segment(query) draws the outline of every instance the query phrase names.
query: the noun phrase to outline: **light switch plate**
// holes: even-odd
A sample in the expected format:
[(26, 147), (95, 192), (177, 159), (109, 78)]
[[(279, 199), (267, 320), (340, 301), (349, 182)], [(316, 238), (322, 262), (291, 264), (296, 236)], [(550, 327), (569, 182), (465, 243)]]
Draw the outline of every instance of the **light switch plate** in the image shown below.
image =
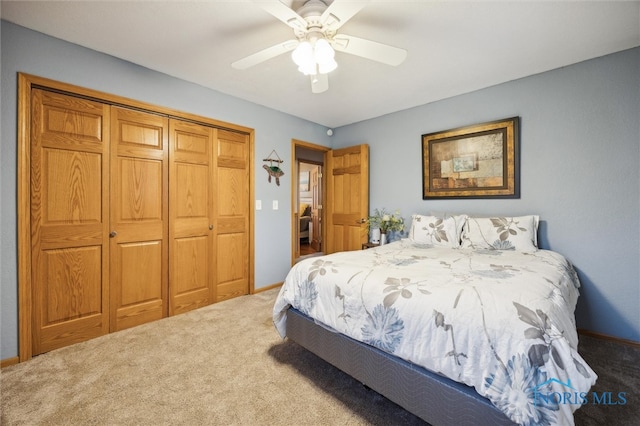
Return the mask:
[(278, 210), (279, 206), (278, 200), (273, 200), (273, 210)]
[(256, 200), (255, 205), (256, 210), (261, 210), (262, 208), (262, 201), (260, 200)]

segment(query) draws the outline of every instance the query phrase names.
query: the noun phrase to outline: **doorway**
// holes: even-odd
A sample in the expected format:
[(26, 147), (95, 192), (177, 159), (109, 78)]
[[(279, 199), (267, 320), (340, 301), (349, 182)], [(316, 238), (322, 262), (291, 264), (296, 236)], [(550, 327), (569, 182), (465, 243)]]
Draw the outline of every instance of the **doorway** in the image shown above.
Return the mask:
[(321, 180), (323, 165), (318, 163), (300, 159), (298, 162), (298, 176), (299, 180), (298, 191), (298, 238), (300, 246), (300, 257), (312, 255), (322, 251), (321, 224), (320, 215), (322, 208), (322, 184)]
[(294, 168), (291, 193), (292, 201), (292, 265), (305, 257), (323, 255), (324, 215), (323, 203), (326, 196), (323, 174), (325, 159), (325, 154), (330, 148), (297, 140), (292, 140), (292, 152)]

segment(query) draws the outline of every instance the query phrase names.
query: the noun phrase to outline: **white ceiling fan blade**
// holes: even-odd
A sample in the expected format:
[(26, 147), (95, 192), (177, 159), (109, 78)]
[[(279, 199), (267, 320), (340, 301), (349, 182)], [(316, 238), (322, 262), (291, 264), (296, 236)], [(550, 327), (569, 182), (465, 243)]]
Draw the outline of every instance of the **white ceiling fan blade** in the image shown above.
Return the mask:
[(297, 40), (289, 40), (262, 50), (246, 57), (232, 63), (232, 67), (236, 69), (243, 70), (275, 57), (290, 51), (294, 49), (299, 43)]
[(334, 0), (332, 4), (324, 11), (320, 19), (320, 21), (325, 29), (335, 31), (343, 25), (370, 2), (370, 0), (352, 1)]
[(407, 50), (365, 39), (360, 38), (343, 34), (339, 34), (332, 39), (332, 44), (335, 50), (359, 56), (389, 65), (396, 66), (402, 63), (405, 59), (407, 55)]
[(254, 0), (254, 2), (266, 11), (295, 30), (307, 31), (307, 21), (294, 11), (278, 0), (271, 0), (267, 1), (263, 0)]
[(310, 75), (312, 93), (320, 93), (324, 92), (328, 90), (328, 74), (316, 74), (316, 75)]

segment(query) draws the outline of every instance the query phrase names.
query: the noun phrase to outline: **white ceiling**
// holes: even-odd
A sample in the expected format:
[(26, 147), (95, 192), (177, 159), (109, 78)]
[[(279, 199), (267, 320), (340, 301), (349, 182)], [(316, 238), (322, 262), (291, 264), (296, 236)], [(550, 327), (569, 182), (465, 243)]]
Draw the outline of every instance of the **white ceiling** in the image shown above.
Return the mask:
[[(640, 45), (640, 1), (426, 1), (371, 1), (337, 32), (405, 48), (408, 52), (407, 60), (396, 68), (340, 52), (335, 55), (339, 67), (329, 75), (329, 91), (319, 94), (311, 94), (309, 79), (298, 72), (288, 53), (243, 71), (233, 69), (230, 63), (294, 36), (291, 29), (258, 6), (259, 1), (143, 1), (2, 1), (0, 12), (2, 19), (240, 98), (333, 128), (435, 101)], [(302, 1), (282, 0), (288, 6), (298, 7)]]

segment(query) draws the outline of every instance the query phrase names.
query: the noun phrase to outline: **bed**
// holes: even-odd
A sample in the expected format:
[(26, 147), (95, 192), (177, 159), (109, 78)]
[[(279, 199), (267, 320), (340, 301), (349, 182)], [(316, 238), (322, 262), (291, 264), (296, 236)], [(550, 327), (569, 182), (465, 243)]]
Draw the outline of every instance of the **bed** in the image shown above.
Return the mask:
[(574, 412), (598, 377), (577, 352), (578, 339), (574, 315), (580, 284), (573, 266), (560, 253), (536, 248), (538, 216), (471, 218), (461, 215), (445, 217), (413, 215), (408, 238), (368, 250), (339, 253), (303, 260), (292, 267), (274, 304), (273, 319), (280, 336), (290, 338), (365, 384), (433, 425), (476, 424), (572, 425)]

